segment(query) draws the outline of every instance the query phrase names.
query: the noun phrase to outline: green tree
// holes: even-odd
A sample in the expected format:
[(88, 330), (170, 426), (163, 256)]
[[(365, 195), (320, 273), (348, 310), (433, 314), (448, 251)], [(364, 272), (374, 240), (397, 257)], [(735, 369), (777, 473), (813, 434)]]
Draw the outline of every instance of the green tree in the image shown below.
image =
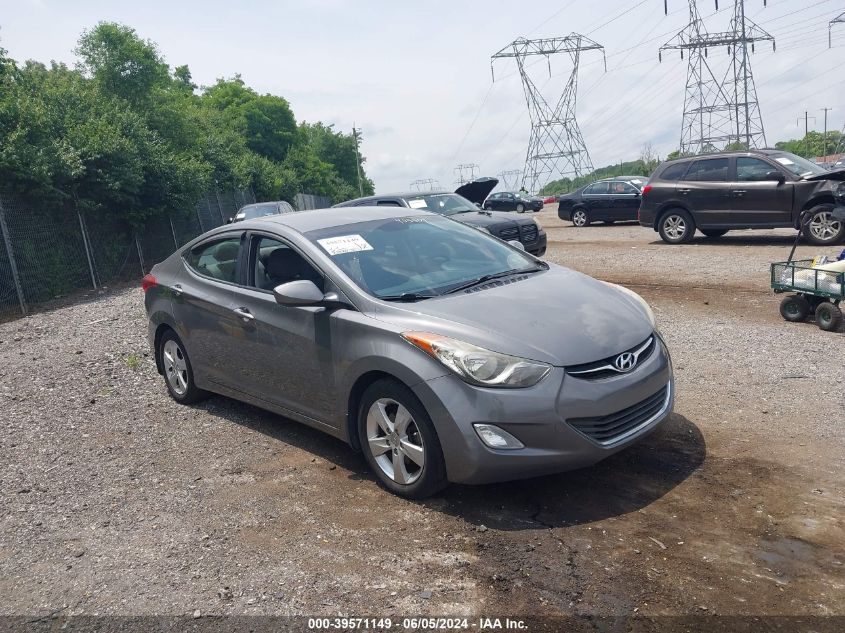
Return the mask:
[(801, 139), (795, 139), (779, 142), (775, 144), (776, 148), (796, 154), (805, 158), (811, 158), (822, 157), (835, 152), (842, 145), (843, 137), (839, 131), (829, 131), (826, 140), (823, 133), (815, 131), (811, 131)]

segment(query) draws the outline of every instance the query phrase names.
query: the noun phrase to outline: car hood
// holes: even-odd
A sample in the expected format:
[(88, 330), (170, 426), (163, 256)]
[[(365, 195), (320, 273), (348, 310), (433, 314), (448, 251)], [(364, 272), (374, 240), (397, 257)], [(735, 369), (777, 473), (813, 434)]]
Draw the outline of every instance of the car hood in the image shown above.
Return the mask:
[(828, 180), (845, 181), (845, 168), (842, 168), (822, 174), (815, 175), (804, 178), (804, 180), (809, 181), (817, 181)]
[(521, 218), (512, 213), (505, 212), (485, 211), (479, 211), (477, 212), (466, 212), (453, 215), (449, 217), (460, 222), (481, 227), (490, 227), (496, 225), (511, 224), (509, 223), (523, 224), (533, 222), (530, 218)]
[(490, 177), (481, 177), (472, 181), (465, 183), (455, 190), (455, 193), (463, 197), (476, 204), (482, 204), (486, 199), (490, 193), (498, 184), (498, 179)]
[(495, 281), (469, 293), (460, 293), (410, 304), (391, 304), (373, 316), (394, 324), (403, 330), (430, 331), (472, 343), (494, 351), (544, 362), (557, 366), (570, 366), (601, 360), (630, 349), (643, 342), (654, 330), (644, 307), (634, 298), (609, 285), (572, 270), (551, 264), (549, 270), (524, 276), (521, 281), (516, 277)]

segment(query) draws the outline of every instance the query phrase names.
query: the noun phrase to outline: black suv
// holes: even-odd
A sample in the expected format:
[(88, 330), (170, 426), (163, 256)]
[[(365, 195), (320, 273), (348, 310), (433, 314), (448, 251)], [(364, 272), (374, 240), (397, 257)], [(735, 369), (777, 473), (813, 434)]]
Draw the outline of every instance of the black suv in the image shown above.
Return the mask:
[(794, 154), (777, 150), (753, 150), (686, 157), (665, 162), (658, 167), (643, 190), (639, 213), (640, 224), (653, 228), (666, 243), (675, 244), (690, 242), (696, 229), (711, 238), (719, 238), (732, 229), (766, 229), (786, 227), (799, 228), (799, 216), (804, 210), (808, 211), (802, 231), (809, 242), (818, 245), (838, 244), (845, 236), (845, 223), (833, 216), (833, 208), (845, 205), (845, 169), (830, 171)]
[(426, 210), (444, 215), (466, 224), (480, 228), (505, 241), (519, 241), (527, 252), (539, 257), (545, 254), (547, 243), (546, 234), (537, 222), (531, 218), (505, 212), (499, 212), (480, 209), (480, 203), (499, 182), (493, 178), (481, 178), (461, 186), (454, 192), (443, 191), (411, 192), (370, 196), (347, 201), (333, 206), (338, 207), (371, 206), (392, 206)]

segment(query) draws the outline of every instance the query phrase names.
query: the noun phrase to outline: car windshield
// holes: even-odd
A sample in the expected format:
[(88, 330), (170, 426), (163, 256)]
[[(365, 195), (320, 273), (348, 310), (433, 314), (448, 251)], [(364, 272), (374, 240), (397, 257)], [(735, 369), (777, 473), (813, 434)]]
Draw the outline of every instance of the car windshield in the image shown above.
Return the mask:
[(512, 273), (545, 270), (545, 266), (527, 255), (480, 230), (446, 218), (427, 215), (374, 220), (307, 232), (306, 237), (327, 253), (342, 271), (359, 287), (375, 297), (396, 300), (416, 300), (444, 294), (477, 280)]
[(449, 193), (444, 194), (438, 194), (422, 195), (406, 198), (408, 206), (413, 209), (419, 209), (431, 211), (442, 215), (449, 216), (461, 213), (480, 210), (477, 206), (465, 198), (457, 194)]
[(806, 159), (790, 153), (783, 153), (781, 154), (774, 154), (770, 157), (781, 165), (794, 175), (800, 177), (804, 177), (827, 173), (826, 169)]

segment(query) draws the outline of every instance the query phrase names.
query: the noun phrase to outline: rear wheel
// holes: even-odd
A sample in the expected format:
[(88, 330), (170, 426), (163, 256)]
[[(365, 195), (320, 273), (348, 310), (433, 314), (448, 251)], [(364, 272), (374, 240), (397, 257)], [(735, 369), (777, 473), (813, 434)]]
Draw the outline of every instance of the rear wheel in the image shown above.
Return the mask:
[(525, 206), (521, 203), (516, 205), (516, 211), (519, 213), (523, 213), (525, 210)]
[(701, 233), (707, 237), (712, 239), (719, 238), (725, 235), (729, 230), (708, 230), (700, 229)]
[(571, 217), (571, 221), (574, 226), (579, 227), (584, 227), (590, 225), (590, 220), (589, 215), (586, 210), (582, 208), (578, 208), (573, 211)]
[(173, 330), (168, 330), (161, 338), (159, 345), (159, 353), (165, 381), (168, 391), (173, 399), (182, 404), (192, 404), (208, 397), (209, 393), (198, 388), (195, 383), (191, 364), (183, 343)]
[(392, 379), (382, 379), (367, 388), (362, 396), (358, 417), (359, 438), (366, 461), (383, 486), (392, 492), (404, 497), (418, 499), (430, 496), (447, 485), (445, 464), (438, 437), (428, 414), (422, 404), (409, 388)]
[(803, 296), (798, 295), (786, 296), (781, 302), (780, 307), (780, 313), (783, 318), (790, 322), (800, 322), (805, 320), (809, 315), (811, 311), (811, 307), (809, 303)]
[(834, 331), (838, 329), (843, 317), (841, 309), (832, 303), (826, 301), (819, 304), (815, 311), (815, 315), (816, 323), (821, 330), (828, 331)]
[(487, 204), (485, 204), (483, 208), (486, 210), (492, 210), (492, 209), (491, 205)]
[(823, 204), (815, 207), (810, 211), (810, 219), (803, 229), (804, 236), (811, 244), (824, 246), (836, 244), (840, 242), (845, 236), (845, 222), (834, 217), (833, 214), (834, 205), (830, 204)]
[(693, 237), (695, 230), (695, 224), (689, 213), (682, 209), (673, 209), (664, 214), (660, 220), (658, 230), (660, 236), (663, 241), (670, 244), (677, 244), (688, 243)]

